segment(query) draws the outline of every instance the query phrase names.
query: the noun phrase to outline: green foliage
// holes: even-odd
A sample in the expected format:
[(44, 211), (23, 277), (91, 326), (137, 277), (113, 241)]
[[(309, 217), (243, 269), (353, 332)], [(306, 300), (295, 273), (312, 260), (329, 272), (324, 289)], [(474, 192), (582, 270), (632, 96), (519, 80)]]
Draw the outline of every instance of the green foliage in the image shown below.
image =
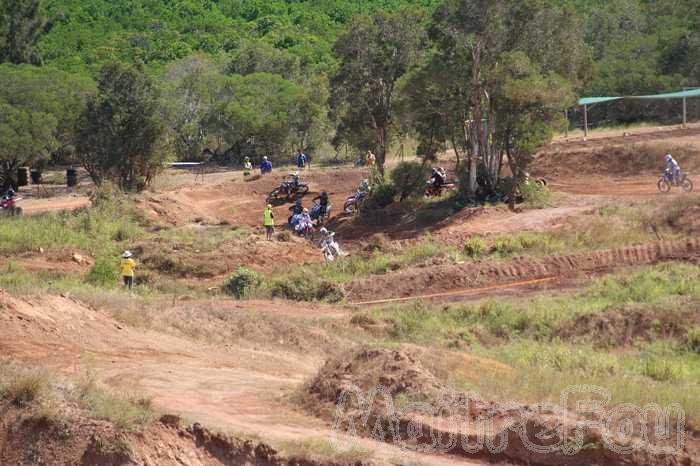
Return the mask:
[(272, 297), (277, 297), (297, 301), (316, 301), (339, 302), (344, 298), (344, 294), (341, 288), (337, 285), (317, 275), (294, 273), (280, 277), (273, 278), (267, 286)]
[(124, 190), (145, 187), (162, 168), (167, 154), (158, 147), (163, 130), (160, 114), (161, 110), (157, 92), (151, 80), (140, 69), (116, 62), (104, 66), (101, 71), (98, 86), (98, 94), (88, 101), (86, 108), (77, 122), (77, 140), (76, 149), (84, 166), (96, 184), (100, 184), (105, 180), (113, 180)]
[(243, 266), (239, 266), (234, 274), (229, 277), (224, 284), (224, 289), (226, 293), (232, 295), (238, 299), (242, 299), (248, 297), (260, 285), (261, 281), (260, 275), (256, 272)]
[(466, 240), (464, 246), (464, 251), (466, 255), (472, 258), (480, 258), (487, 250), (487, 246), (486, 241), (482, 238), (477, 236), (473, 236)]
[(429, 169), (427, 165), (423, 163), (405, 161), (398, 164), (391, 172), (390, 177), (393, 185), (397, 191), (402, 201), (412, 196), (421, 195), (425, 185), (425, 181), (428, 177), (429, 173)]
[(381, 184), (374, 186), (370, 198), (365, 202), (363, 211), (370, 212), (372, 211), (385, 208), (394, 202), (394, 199), (397, 194), (397, 191), (393, 184), (385, 182)]
[(368, 146), (376, 148), (377, 163), (382, 171), (395, 124), (393, 100), (396, 94), (398, 80), (416, 64), (422, 49), (425, 45), (425, 31), (422, 26), (422, 18), (411, 8), (393, 14), (380, 11), (371, 16), (359, 14), (353, 18), (347, 31), (340, 36), (333, 47), (339, 62), (338, 68), (331, 82), (332, 92), (332, 107), (339, 119), (337, 143), (339, 139), (356, 147), (364, 148)]
[(74, 142), (74, 127), (75, 121), (83, 107), (86, 97), (92, 90), (92, 83), (87, 79), (50, 68), (39, 68), (27, 65), (16, 66), (5, 64), (0, 67), (0, 190), (15, 183), (16, 167), (30, 165), (46, 159), (53, 153)]
[(115, 286), (119, 278), (119, 271), (117, 261), (114, 257), (100, 257), (95, 260), (95, 262), (90, 269), (87, 276), (87, 281), (94, 285), (105, 287)]
[(519, 189), (523, 198), (523, 202), (530, 208), (543, 208), (551, 205), (552, 194), (548, 187), (541, 183), (530, 180), (520, 184)]
[(694, 326), (687, 331), (686, 337), (686, 341), (685, 343), (688, 350), (696, 353), (700, 354), (700, 326)]
[(43, 35), (50, 31), (53, 26), (53, 21), (48, 21), (44, 18), (40, 0), (4, 0), (0, 6), (0, 62), (41, 64), (42, 59), (37, 46), (40, 39)]

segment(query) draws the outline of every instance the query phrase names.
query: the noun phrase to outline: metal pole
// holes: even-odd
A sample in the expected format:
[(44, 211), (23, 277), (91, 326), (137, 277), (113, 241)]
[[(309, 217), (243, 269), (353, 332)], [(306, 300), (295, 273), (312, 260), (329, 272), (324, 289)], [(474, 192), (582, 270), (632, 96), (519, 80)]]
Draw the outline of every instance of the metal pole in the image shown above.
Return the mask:
[(584, 141), (586, 141), (588, 136), (588, 122), (587, 105), (584, 105)]
[(685, 97), (683, 97), (683, 121), (682, 128), (685, 129), (687, 128), (687, 98)]

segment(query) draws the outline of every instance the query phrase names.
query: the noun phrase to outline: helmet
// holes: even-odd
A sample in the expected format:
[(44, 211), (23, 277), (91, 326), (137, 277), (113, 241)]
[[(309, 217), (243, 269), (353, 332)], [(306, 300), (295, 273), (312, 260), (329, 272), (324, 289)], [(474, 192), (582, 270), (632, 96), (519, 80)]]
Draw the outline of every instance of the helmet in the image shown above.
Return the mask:
[(268, 157), (267, 156), (263, 156), (263, 160), (266, 161), (268, 160)]
[(304, 208), (303, 211), (303, 213), (308, 214), (309, 212), (308, 208)]
[(673, 159), (672, 155), (669, 153), (670, 154), (666, 154), (665, 159), (668, 162), (672, 161)]
[(298, 206), (302, 205), (302, 201), (301, 199), (297, 199), (296, 201), (296, 205), (300, 205)]
[(129, 258), (133, 256), (133, 254), (129, 251), (125, 251), (122, 255), (123, 258)]
[(320, 233), (323, 235), (327, 235), (328, 234), (328, 230), (324, 227), (320, 229)]
[(328, 195), (329, 194), (325, 191), (322, 191), (320, 194), (321, 197), (327, 197)]
[(267, 204), (267, 208), (270, 209), (272, 209), (272, 205), (271, 204)]

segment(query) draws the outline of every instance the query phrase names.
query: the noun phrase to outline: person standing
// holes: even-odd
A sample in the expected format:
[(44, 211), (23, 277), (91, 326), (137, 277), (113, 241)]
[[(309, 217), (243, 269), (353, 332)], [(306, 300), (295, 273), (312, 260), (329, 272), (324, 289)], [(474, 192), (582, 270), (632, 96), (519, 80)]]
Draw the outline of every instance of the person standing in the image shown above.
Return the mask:
[(244, 167), (243, 173), (244, 177), (250, 177), (252, 172), (253, 167), (249, 157), (245, 156), (244, 162), (243, 169)]
[(264, 155), (260, 168), (261, 174), (264, 175), (272, 172), (273, 167), (271, 162), (266, 155), (265, 157)]
[(264, 225), (266, 232), (266, 237), (268, 241), (272, 241), (272, 235), (274, 231), (274, 215), (271, 204), (268, 204), (265, 209), (263, 214), (264, 220)]
[(125, 251), (122, 255), (120, 266), (124, 286), (131, 290), (133, 285), (135, 273), (136, 264), (133, 258), (133, 254), (129, 251)]
[(374, 168), (374, 166), (376, 162), (376, 157), (374, 153), (370, 150), (368, 150), (366, 157), (366, 164), (370, 169)]
[(299, 149), (297, 150), (296, 163), (297, 167), (301, 170), (303, 170), (306, 166), (308, 161), (308, 157), (307, 156), (302, 150), (303, 149)]

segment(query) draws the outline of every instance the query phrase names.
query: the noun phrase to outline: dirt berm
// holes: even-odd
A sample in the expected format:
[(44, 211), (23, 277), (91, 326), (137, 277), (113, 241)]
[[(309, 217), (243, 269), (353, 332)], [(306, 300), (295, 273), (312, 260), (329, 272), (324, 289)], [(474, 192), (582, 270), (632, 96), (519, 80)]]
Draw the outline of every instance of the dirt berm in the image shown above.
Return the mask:
[[(682, 431), (686, 436), (686, 444), (679, 448), (668, 440), (654, 436), (654, 426), (641, 423), (623, 438), (618, 423), (626, 420), (612, 420), (594, 411), (576, 413), (564, 407), (497, 403), (466, 393), (449, 390), (420, 363), (421, 354), (418, 350), (366, 348), (329, 361), (304, 388), (304, 401), (307, 408), (342, 429), (409, 449), (434, 452), (470, 459), (510, 464), (547, 465), (698, 465), (700, 442), (697, 432)], [(669, 448), (661, 455), (660, 448)]]
[(599, 273), (609, 271), (619, 267), (644, 265), (673, 260), (683, 260), (700, 256), (700, 239), (694, 238), (676, 241), (661, 241), (615, 249), (538, 258), (534, 257), (524, 257), (506, 261), (468, 262), (456, 265), (438, 266), (413, 269), (391, 274), (359, 279), (352, 282), (345, 289), (353, 303), (359, 303), (374, 300), (411, 297), (482, 287), (490, 285), (516, 283), (520, 281), (552, 277), (557, 278), (571, 277), (583, 273)]
[(0, 465), (34, 465), (39, 464), (92, 466), (165, 465), (212, 466), (254, 465), (259, 466), (305, 466), (336, 465), (332, 462), (318, 462), (305, 459), (286, 458), (281, 456), (267, 444), (240, 439), (208, 430), (196, 423), (186, 427), (180, 425), (180, 419), (176, 416), (167, 415), (148, 426), (133, 432), (120, 431), (107, 422), (85, 419), (72, 419), (68, 422), (56, 423), (26, 412), (14, 405), (0, 405), (2, 416), (0, 427)]

